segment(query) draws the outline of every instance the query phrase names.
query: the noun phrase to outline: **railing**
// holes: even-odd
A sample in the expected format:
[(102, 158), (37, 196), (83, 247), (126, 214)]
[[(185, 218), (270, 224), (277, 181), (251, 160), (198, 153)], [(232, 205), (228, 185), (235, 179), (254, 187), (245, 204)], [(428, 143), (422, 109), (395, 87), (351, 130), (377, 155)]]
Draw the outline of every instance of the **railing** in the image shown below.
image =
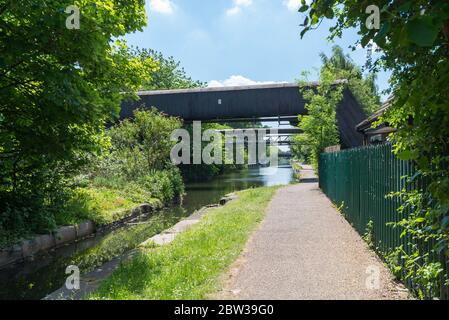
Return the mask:
[[(347, 219), (361, 235), (365, 234), (369, 222), (372, 221), (372, 237), (377, 249), (383, 256), (402, 245), (405, 252), (410, 253), (412, 241), (408, 236), (401, 237), (402, 230), (398, 227), (394, 228), (389, 222), (398, 222), (401, 217), (397, 210), (401, 204), (399, 197), (386, 197), (389, 193), (398, 191), (424, 188), (424, 182), (418, 179), (412, 182), (403, 177), (412, 177), (416, 171), (413, 163), (409, 161), (403, 161), (394, 156), (391, 145), (386, 144), (346, 150), (340, 152), (324, 153), (320, 156), (319, 167), (320, 186), (323, 191), (342, 211)], [(424, 288), (409, 278), (404, 281), (409, 288), (420, 289), (426, 297), (431, 297), (430, 291), (434, 292), (439, 289), (439, 298), (448, 299), (447, 286), (438, 285), (438, 289), (431, 290)], [(432, 244), (420, 244), (420, 248), (424, 248), (437, 261), (442, 261), (447, 271), (447, 260), (436, 256), (431, 251)]]

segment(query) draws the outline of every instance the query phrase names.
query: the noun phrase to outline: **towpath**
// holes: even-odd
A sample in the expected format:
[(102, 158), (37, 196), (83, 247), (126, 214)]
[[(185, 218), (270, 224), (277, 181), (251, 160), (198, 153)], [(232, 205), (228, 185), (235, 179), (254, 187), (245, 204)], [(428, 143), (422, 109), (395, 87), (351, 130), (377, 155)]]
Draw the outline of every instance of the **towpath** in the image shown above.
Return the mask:
[(216, 298), (245, 299), (407, 299), (408, 293), (404, 287), (394, 281), (390, 272), (321, 191), (310, 167), (305, 167), (301, 175), (304, 182), (280, 188), (270, 204), (266, 217), (248, 243), (243, 255), (236, 262), (227, 276), (225, 288)]

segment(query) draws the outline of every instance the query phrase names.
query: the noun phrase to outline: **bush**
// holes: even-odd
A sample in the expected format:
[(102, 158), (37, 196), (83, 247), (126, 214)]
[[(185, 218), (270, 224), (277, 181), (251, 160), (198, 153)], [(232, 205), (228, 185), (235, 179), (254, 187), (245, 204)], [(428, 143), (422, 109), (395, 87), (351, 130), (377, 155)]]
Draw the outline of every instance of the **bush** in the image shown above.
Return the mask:
[[(184, 185), (179, 169), (169, 161), (170, 151), (175, 142), (171, 141), (170, 136), (172, 131), (182, 125), (178, 118), (168, 117), (154, 109), (148, 110), (138, 110), (134, 113), (135, 117), (134, 121), (125, 120), (109, 129), (107, 133), (111, 143), (111, 148), (100, 157), (92, 160), (84, 176), (89, 176), (91, 189), (95, 190), (94, 194), (90, 193), (93, 198), (89, 200), (91, 210), (102, 216), (114, 209), (104, 204), (114, 202), (113, 196), (123, 200), (126, 204), (115, 203), (117, 208), (127, 208), (131, 204), (150, 203), (157, 206), (166, 205), (184, 193)], [(85, 180), (80, 179), (81, 185)]]
[(179, 171), (176, 167), (172, 167), (168, 169), (161, 171), (153, 171), (143, 179), (145, 188), (151, 193), (153, 197), (160, 199), (163, 203), (167, 203), (171, 202), (184, 193), (184, 187), (181, 175)]

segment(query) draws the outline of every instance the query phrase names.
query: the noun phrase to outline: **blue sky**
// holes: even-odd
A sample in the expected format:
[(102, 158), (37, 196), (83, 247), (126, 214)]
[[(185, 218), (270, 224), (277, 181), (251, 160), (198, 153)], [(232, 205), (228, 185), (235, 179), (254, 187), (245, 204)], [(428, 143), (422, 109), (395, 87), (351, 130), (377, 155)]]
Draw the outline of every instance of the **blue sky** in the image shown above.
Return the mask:
[[(329, 54), (333, 44), (339, 44), (348, 52), (356, 63), (361, 64), (365, 63), (366, 53), (363, 49), (352, 51), (347, 47), (355, 42), (358, 37), (354, 30), (346, 31), (342, 38), (332, 43), (327, 41), (329, 22), (323, 23), (318, 30), (308, 33), (303, 40), (299, 34), (302, 29), (298, 26), (302, 21), (301, 15), (296, 10), (299, 5), (299, 0), (147, 0), (146, 6), (149, 19), (148, 26), (143, 31), (125, 37), (130, 45), (154, 49), (175, 57), (193, 78), (215, 85), (237, 85), (261, 82), (291, 82), (299, 78), (302, 71), (311, 71), (310, 80), (316, 80), (316, 69), (320, 67), (319, 52)], [(381, 89), (388, 87), (388, 75), (383, 73), (379, 75), (378, 84)]]

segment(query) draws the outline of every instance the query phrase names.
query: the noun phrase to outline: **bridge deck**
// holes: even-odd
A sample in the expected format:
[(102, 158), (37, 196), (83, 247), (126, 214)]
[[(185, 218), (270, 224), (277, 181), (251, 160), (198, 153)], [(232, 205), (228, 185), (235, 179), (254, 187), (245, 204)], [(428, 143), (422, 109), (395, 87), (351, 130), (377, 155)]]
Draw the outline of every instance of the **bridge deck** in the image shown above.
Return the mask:
[[(295, 120), (298, 115), (304, 115), (308, 112), (305, 107), (306, 102), (301, 93), (298, 84), (284, 83), (286, 84), (276, 84), (234, 87), (203, 88), (176, 90), (148, 91), (139, 92), (140, 101), (134, 102), (125, 102), (122, 107), (121, 118), (129, 118), (133, 116), (133, 110), (140, 107), (148, 108), (153, 106), (170, 116), (177, 116), (188, 122), (196, 120), (207, 122), (218, 122), (258, 120), (269, 118)], [(349, 147), (354, 147), (362, 144), (363, 136), (354, 129), (365, 117), (364, 111), (347, 88), (343, 94), (343, 99), (337, 108), (337, 119), (341, 134), (342, 145)], [(311, 88), (317, 87), (318, 83), (311, 83), (306, 87)]]

